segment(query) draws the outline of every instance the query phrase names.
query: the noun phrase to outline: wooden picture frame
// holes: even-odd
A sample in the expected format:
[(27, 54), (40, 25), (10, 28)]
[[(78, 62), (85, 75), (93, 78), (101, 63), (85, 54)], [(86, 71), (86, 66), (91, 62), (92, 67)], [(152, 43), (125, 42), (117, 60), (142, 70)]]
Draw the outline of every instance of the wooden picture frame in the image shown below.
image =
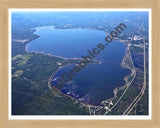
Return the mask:
[[(49, 128), (54, 127), (78, 127), (76, 128), (85, 127), (101, 127), (106, 128), (106, 127), (110, 128), (111, 127), (115, 128), (117, 127), (122, 128), (127, 127), (132, 128), (136, 127), (143, 128), (160, 128), (160, 89), (159, 85), (160, 85), (159, 73), (160, 69), (159, 67), (160, 61), (159, 56), (160, 54), (158, 49), (159, 47), (160, 38), (159, 34), (160, 34), (159, 28), (160, 24), (160, 16), (159, 18), (160, 10), (160, 0), (143, 0), (139, 1), (119, 0), (112, 1), (108, 0), (92, 0), (88, 1), (78, 0), (69, 1), (65, 0), (54, 0), (50, 1), (40, 0), (32, 1), (34, 0), (0, 0), (0, 83), (1, 87), (0, 92), (0, 127), (4, 128), (8, 128), (12, 127), (14, 128), (25, 127), (23, 128), (31, 127), (29, 128), (38, 127), (45, 127)], [(8, 66), (9, 64), (9, 55), (8, 51), (9, 47), (9, 9), (15, 8), (17, 9), (20, 8), (133, 8), (131, 9), (138, 8), (150, 8), (152, 11), (152, 50), (152, 108), (152, 119), (144, 120), (86, 120), (82, 120), (84, 119), (78, 120), (9, 120), (9, 106), (8, 102), (9, 98), (9, 79), (10, 79), (8, 74), (9, 70)]]

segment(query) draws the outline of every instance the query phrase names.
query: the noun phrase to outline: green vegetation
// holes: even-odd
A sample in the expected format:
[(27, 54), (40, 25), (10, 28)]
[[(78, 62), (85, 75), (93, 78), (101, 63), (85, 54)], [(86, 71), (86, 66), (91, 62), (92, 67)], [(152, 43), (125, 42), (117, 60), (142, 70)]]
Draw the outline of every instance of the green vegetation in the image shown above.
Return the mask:
[[(142, 69), (144, 68), (144, 64), (142, 63), (136, 63), (141, 61), (139, 60), (143, 60), (143, 49), (141, 48), (135, 47), (131, 47), (131, 53), (133, 61), (136, 71), (136, 76), (135, 78), (124, 95), (120, 101), (112, 110), (112, 111), (107, 114), (112, 115), (122, 115), (128, 107), (133, 101), (140, 92), (143, 86), (144, 79), (144, 74)], [(129, 114), (132, 115), (148, 115), (148, 71), (147, 72), (147, 84), (144, 95), (142, 97), (138, 103), (137, 103), (133, 109)], [(122, 90), (117, 93), (117, 97), (114, 102), (115, 103), (120, 96), (123, 91), (124, 90)], [(148, 70), (148, 66), (147, 69)]]
[[(49, 79), (54, 72), (59, 68), (59, 63), (61, 63), (61, 66), (68, 64), (76, 63), (80, 60), (72, 60), (53, 57), (46, 55), (38, 53), (29, 53), (25, 51), (25, 46), (27, 42), (24, 43), (18, 42), (13, 41), (12, 48), (12, 102), (12, 114), (15, 115), (56, 115), (84, 115), (88, 114), (88, 109), (85, 107), (80, 106), (80, 105), (70, 98), (65, 96), (61, 94), (55, 90), (52, 89), (54, 95), (52, 95), (50, 99), (47, 99), (46, 97), (50, 90), (48, 86), (48, 83)], [(33, 31), (28, 32), (28, 31), (22, 33), (22, 35), (28, 35), (27, 39), (32, 40), (33, 40), (33, 37), (37, 38), (37, 36), (32, 33)], [(25, 39), (27, 37), (22, 38), (23, 36), (22, 37), (21, 35), (21, 39)]]
[[(100, 30), (106, 32), (106, 33), (112, 31), (116, 27), (119, 22), (129, 19), (127, 23), (127, 28), (123, 34), (117, 38), (123, 40), (127, 45), (129, 44), (125, 40), (128, 40), (128, 37), (132, 37), (134, 31), (140, 29), (136, 18), (138, 14), (131, 14), (131, 17), (129, 18), (130, 14), (118, 14), (117, 17), (118, 20), (109, 17), (114, 13), (107, 15), (102, 14), (94, 15), (94, 17), (88, 17), (88, 15), (81, 14), (68, 18), (65, 17), (61, 19), (58, 14), (50, 15), (50, 12), (46, 13), (38, 13), (40, 12), (32, 13), (32, 12), (27, 15), (22, 14), (24, 13), (13, 14), (12, 27), (12, 79), (12, 114), (15, 115), (89, 115), (88, 108), (84, 106), (80, 103), (60, 93), (54, 89), (52, 89), (52, 95), (49, 88), (48, 83), (49, 79), (54, 72), (58, 69), (60, 65), (63, 66), (67, 64), (77, 63), (80, 60), (72, 60), (53, 57), (46, 55), (38, 53), (29, 53), (25, 51), (25, 46), (31, 41), (39, 37), (38, 35), (33, 34), (35, 30), (32, 28), (43, 26), (57, 26), (54, 28), (60, 29), (64, 29), (77, 28), (81, 27), (86, 28)], [(136, 68), (136, 78), (130, 86), (124, 96), (116, 106), (108, 115), (121, 115), (135, 98), (138, 93), (141, 89), (143, 85), (143, 49), (132, 45), (130, 49), (134, 65)], [(148, 80), (147, 81), (147, 86), (144, 94), (141, 99), (130, 113), (132, 115), (148, 115)], [(116, 104), (116, 102), (124, 91), (125, 87), (124, 89), (117, 92), (117, 98), (112, 102)], [(146, 42), (148, 42), (148, 32), (146, 27), (142, 34), (146, 37)], [(104, 108), (95, 113), (102, 116), (105, 113)], [(141, 39), (140, 41), (132, 41), (131, 44), (137, 45), (142, 43)], [(128, 57), (125, 62), (130, 66), (132, 66), (131, 62)], [(17, 40), (28, 40), (23, 43)], [(93, 18), (101, 16), (98, 18), (93, 22)], [(146, 57), (146, 62), (148, 62), (148, 55)], [(134, 77), (130, 76), (129, 81)], [(148, 45), (145, 50), (148, 51)], [(33, 23), (32, 18), (35, 18)], [(137, 22), (137, 25), (132, 24)], [(148, 63), (147, 64), (147, 71), (148, 69)], [(68, 23), (73, 25), (67, 25)], [(100, 28), (98, 26), (104, 26)], [(138, 33), (135, 34), (138, 35)]]

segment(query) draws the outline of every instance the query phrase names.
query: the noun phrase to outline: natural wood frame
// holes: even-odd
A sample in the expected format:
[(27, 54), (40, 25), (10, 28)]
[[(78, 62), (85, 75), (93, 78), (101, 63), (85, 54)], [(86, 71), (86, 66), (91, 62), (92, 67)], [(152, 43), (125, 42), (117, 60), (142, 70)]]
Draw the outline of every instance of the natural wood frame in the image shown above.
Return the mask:
[[(118, 128), (122, 128), (126, 127), (131, 128), (159, 128), (160, 126), (160, 79), (158, 79), (160, 76), (159, 71), (160, 73), (160, 66), (159, 68), (160, 60), (159, 58), (160, 52), (158, 49), (160, 46), (160, 19), (159, 14), (160, 16), (160, 0), (113, 0), (115, 1), (109, 0), (52, 0), (0, 0), (0, 87), (0, 128), (12, 128), (10, 127), (17, 128), (24, 128), (31, 127), (29, 128), (40, 127), (49, 127), (47, 128), (56, 127), (74, 127), (78, 128), (85, 127), (90, 128), (88, 127)], [(8, 66), (9, 62), (8, 61), (9, 54), (8, 53), (8, 41), (9, 43), (8, 36), (8, 18), (9, 8), (151, 8), (152, 10), (152, 119), (150, 120), (9, 120), (8, 117), (8, 81), (9, 77), (8, 72), (9, 71)]]

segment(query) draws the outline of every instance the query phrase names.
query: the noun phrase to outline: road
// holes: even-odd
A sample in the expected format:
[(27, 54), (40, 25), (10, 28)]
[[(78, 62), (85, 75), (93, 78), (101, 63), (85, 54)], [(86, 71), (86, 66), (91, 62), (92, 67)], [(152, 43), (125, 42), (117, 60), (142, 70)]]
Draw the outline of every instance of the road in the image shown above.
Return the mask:
[(129, 48), (130, 50), (130, 45), (128, 45), (127, 49), (129, 50), (129, 54), (131, 62), (132, 62), (133, 68), (133, 72), (134, 76), (130, 83), (127, 85), (127, 87), (123, 93), (115, 104), (107, 111), (106, 111), (104, 115), (105, 115), (113, 109), (119, 102), (125, 94), (131, 84), (135, 78), (136, 76), (136, 72), (133, 62), (130, 51)]
[(128, 115), (133, 109), (136, 105), (143, 95), (145, 91), (146, 87), (146, 66), (145, 61), (146, 63), (145, 57), (145, 53), (146, 55), (145, 50), (145, 40), (141, 33), (140, 34), (140, 30), (139, 33), (142, 37), (143, 41), (144, 55), (144, 79), (143, 86), (140, 92), (134, 100), (125, 111), (123, 114), (124, 115)]

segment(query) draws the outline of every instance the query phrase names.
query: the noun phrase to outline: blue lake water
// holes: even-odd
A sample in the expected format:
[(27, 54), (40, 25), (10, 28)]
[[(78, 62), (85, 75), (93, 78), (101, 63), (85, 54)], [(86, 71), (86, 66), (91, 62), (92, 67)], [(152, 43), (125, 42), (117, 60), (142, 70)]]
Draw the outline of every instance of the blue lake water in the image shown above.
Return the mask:
[[(118, 41), (114, 41), (104, 48), (101, 53), (97, 55), (94, 59), (103, 62), (100, 64), (89, 64), (80, 72), (75, 75), (75, 77), (62, 88), (61, 91), (66, 94), (74, 97), (82, 101), (87, 103), (96, 105), (100, 105), (101, 101), (109, 98), (113, 97), (113, 90), (117, 87), (123, 86), (124, 82), (123, 78), (130, 73), (130, 70), (121, 67), (121, 62), (125, 54), (126, 46), (122, 43)], [(82, 58), (80, 57), (88, 55), (87, 51), (92, 49), (96, 47), (98, 43), (106, 43), (105, 38), (106, 34), (104, 32), (96, 30), (80, 29), (55, 29), (52, 27), (45, 27), (41, 28), (38, 28), (35, 34), (39, 35), (39, 38), (29, 43), (27, 51), (41, 52), (67, 58)], [(56, 79), (60, 78), (63, 73), (66, 73), (71, 71), (75, 65), (73, 63), (72, 65), (66, 66), (59, 70), (55, 75), (52, 83), (54, 87), (57, 82), (60, 82)]]
[(37, 28), (37, 31), (34, 33), (41, 36), (37, 39), (29, 43), (28, 48), (27, 50), (30, 51), (42, 52), (51, 54), (62, 57), (71, 58), (81, 58), (86, 52), (88, 50), (95, 47), (100, 42), (105, 42), (105, 38), (106, 34), (104, 32), (96, 30), (80, 29), (53, 29), (53, 27), (47, 26), (49, 27), (45, 27)]

